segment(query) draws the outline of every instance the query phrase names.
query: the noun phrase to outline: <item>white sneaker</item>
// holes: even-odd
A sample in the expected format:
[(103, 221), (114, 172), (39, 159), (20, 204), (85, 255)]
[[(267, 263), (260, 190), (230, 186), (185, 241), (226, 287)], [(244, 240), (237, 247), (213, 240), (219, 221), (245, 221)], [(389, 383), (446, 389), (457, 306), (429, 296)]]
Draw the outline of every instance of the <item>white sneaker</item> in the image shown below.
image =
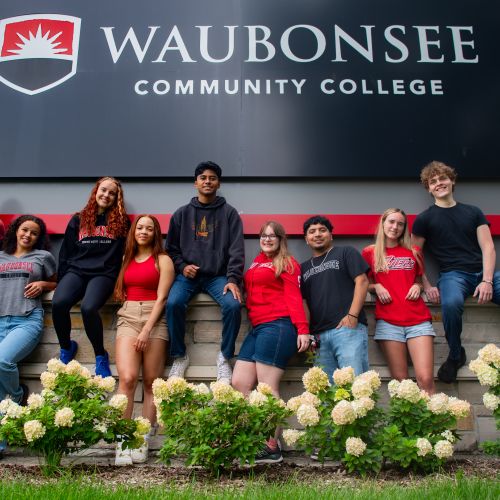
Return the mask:
[(115, 466), (125, 466), (132, 465), (133, 463), (131, 455), (131, 451), (130, 448), (122, 449), (122, 443), (121, 441), (117, 443), (115, 459)]
[(224, 356), (220, 351), (217, 358), (217, 381), (221, 382), (226, 383), (230, 385), (232, 377), (232, 368), (229, 361)]
[(132, 449), (130, 451), (132, 463), (145, 463), (148, 459), (148, 440), (145, 439), (143, 445), (138, 448)]
[(186, 353), (186, 356), (182, 358), (175, 358), (169, 373), (168, 378), (176, 376), (177, 377), (183, 378), (186, 370), (189, 365), (189, 357)]

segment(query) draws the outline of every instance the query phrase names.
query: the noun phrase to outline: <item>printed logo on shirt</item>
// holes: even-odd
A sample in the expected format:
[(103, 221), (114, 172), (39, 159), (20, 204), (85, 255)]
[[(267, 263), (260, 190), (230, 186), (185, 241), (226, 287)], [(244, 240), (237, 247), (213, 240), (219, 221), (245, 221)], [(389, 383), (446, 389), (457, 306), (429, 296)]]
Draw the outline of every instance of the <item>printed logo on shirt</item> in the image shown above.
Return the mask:
[(255, 263), (252, 263), (249, 269), (249, 270), (257, 267), (262, 268), (271, 268), (273, 267), (273, 263), (271, 262), (263, 263), (259, 263), (253, 262)]
[(0, 273), (4, 273), (10, 271), (27, 271), (28, 273), (32, 273), (33, 271), (33, 263), (31, 262), (10, 262), (8, 263), (0, 264)]
[(320, 266), (315, 266), (310, 269), (304, 273), (303, 277), (303, 281), (306, 282), (308, 278), (312, 276), (331, 269), (336, 270), (340, 270), (340, 265), (338, 260), (333, 259), (318, 265)]
[(114, 238), (111, 232), (109, 232), (107, 226), (98, 226), (91, 232), (84, 229), (79, 231), (79, 242), (87, 238), (94, 237), (111, 238), (107, 241), (95, 240), (92, 241), (95, 242), (99, 241), (102, 243), (110, 243)]
[(195, 230), (197, 239), (198, 238), (208, 238), (209, 234), (209, 233), (213, 232), (215, 227), (217, 227), (217, 223), (213, 224), (211, 224), (207, 223), (205, 215), (199, 224), (196, 228), (195, 228), (194, 224), (191, 228)]
[(411, 257), (406, 257), (386, 256), (386, 261), (389, 270), (412, 270), (415, 265), (415, 260)]

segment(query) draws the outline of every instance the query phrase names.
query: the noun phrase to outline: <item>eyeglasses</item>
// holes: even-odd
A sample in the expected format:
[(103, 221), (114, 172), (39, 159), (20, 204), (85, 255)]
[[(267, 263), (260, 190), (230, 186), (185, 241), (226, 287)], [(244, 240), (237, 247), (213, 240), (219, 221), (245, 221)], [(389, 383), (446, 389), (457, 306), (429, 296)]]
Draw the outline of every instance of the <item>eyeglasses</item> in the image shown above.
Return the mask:
[(264, 234), (260, 236), (260, 240), (264, 240), (262, 241), (268, 240), (273, 241), (277, 239), (278, 237), (278, 236), (274, 234), (268, 235)]

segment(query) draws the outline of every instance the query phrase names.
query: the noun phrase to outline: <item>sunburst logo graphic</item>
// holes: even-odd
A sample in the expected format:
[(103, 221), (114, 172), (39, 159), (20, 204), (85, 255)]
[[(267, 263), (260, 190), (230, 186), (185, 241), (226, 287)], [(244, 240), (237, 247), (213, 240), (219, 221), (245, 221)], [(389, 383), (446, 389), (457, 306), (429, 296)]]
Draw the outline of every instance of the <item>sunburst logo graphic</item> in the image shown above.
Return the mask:
[(57, 40), (63, 33), (61, 30), (52, 37), (49, 29), (45, 34), (42, 34), (42, 25), (39, 23), (36, 33), (29, 32), (29, 37), (27, 38), (20, 33), (17, 34), (21, 42), (15, 44), (20, 48), (16, 49), (8, 49), (8, 52), (25, 58), (42, 58), (46, 57), (53, 58), (55, 55), (67, 52), (69, 48), (58, 48), (62, 42), (57, 42)]
[(31, 95), (39, 93), (59, 85), (76, 74), (80, 27), (81, 20), (75, 17), (57, 14), (40, 14), (34, 15), (21, 16), (0, 20), (0, 81), (10, 87), (23, 93)]

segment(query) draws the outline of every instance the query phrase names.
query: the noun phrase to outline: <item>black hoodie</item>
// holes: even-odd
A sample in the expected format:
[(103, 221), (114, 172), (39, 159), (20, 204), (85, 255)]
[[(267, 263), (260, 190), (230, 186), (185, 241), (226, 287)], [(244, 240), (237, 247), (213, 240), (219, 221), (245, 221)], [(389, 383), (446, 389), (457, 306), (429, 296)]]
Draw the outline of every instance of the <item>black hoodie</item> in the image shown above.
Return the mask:
[(242, 221), (236, 210), (226, 202), (223, 197), (217, 197), (211, 204), (202, 204), (195, 196), (189, 204), (177, 209), (171, 219), (167, 236), (166, 247), (168, 253), (173, 260), (177, 273), (182, 273), (184, 268), (191, 263), (199, 266), (198, 275), (203, 276), (227, 276), (228, 281), (239, 285), (242, 279), (244, 264), (244, 243)]

